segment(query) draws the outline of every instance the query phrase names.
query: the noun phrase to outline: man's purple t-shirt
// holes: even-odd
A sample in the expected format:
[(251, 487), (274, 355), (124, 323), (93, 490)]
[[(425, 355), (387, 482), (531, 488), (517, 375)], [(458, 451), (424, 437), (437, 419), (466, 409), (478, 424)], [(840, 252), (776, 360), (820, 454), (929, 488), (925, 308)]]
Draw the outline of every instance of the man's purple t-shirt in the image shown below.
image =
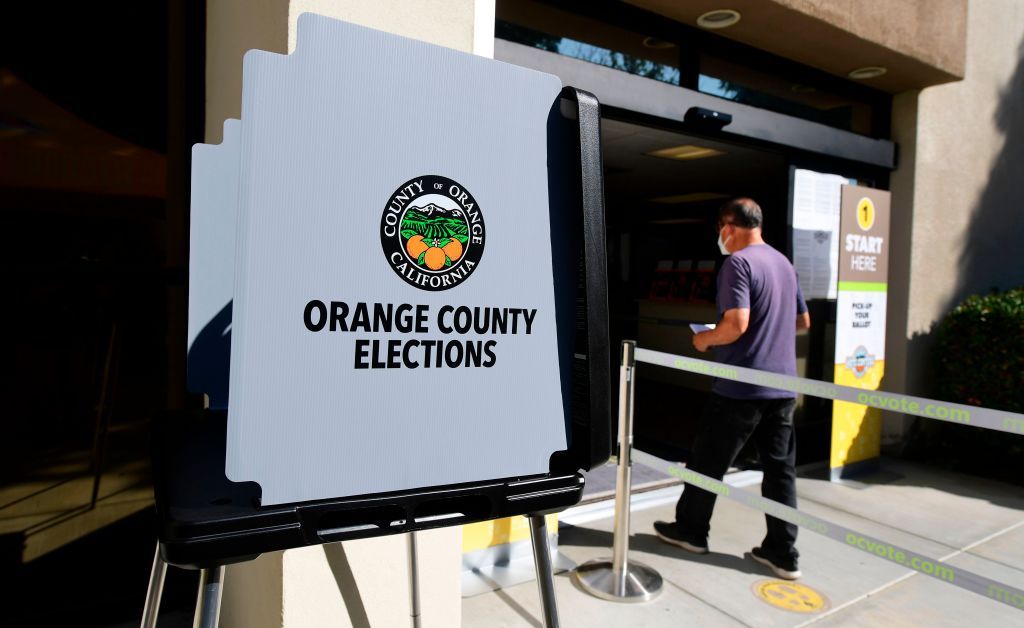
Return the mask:
[[(717, 281), (717, 306), (719, 318), (729, 309), (750, 308), (749, 324), (745, 333), (732, 344), (715, 346), (715, 356), (720, 363), (751, 368), (789, 375), (796, 375), (795, 337), (796, 317), (807, 310), (794, 268), (788, 259), (768, 244), (755, 244), (746, 247), (728, 257), (720, 270)], [(720, 395), (740, 399), (766, 399), (795, 398), (795, 393), (727, 380), (716, 379), (712, 391)]]

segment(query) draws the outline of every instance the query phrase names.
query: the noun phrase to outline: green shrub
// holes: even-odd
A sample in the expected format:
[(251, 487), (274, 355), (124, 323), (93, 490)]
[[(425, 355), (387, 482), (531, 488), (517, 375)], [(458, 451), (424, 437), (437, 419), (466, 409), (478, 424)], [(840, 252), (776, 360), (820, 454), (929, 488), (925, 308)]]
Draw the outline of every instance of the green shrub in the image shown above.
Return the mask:
[[(931, 395), (938, 399), (1020, 413), (1024, 412), (1024, 287), (1009, 291), (968, 298), (951, 311), (937, 327), (931, 355), (934, 378)], [(909, 458), (951, 469), (958, 472), (983, 476), (1024, 486), (1020, 470), (1024, 465), (1024, 437), (993, 430), (920, 418), (903, 454)]]
[(937, 393), (947, 400), (989, 408), (1024, 413), (1024, 286), (1010, 291), (969, 297), (950, 312), (937, 328), (934, 349)]

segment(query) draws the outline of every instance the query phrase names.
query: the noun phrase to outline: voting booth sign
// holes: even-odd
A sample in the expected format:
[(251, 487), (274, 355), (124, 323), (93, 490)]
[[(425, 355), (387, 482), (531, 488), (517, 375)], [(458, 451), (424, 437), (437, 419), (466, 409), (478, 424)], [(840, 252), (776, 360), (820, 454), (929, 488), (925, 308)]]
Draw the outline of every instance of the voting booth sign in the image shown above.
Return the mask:
[[(562, 401), (558, 362), (548, 194), (546, 124), (562, 86), (555, 77), (405, 39), (386, 38), (327, 19), (304, 20), (295, 53), (285, 56), (253, 50), (244, 59), (238, 230), (228, 422), (227, 475), (234, 481), (257, 481), (266, 505), (547, 473), (550, 455), (567, 447)], [(344, 80), (325, 80), (323, 67), (345, 71)]]
[(162, 556), (171, 564), (200, 567), (247, 559), (266, 551), (517, 515), (556, 512), (580, 500), (583, 471), (604, 462), (610, 454), (610, 375), (598, 102), (550, 75), (306, 13), (299, 18), (296, 50), (289, 56), (251, 50), (244, 58), (241, 120), (226, 120), (223, 144), (193, 147), (188, 378), (189, 391), (207, 396), (208, 409), (162, 422), (154, 458)]

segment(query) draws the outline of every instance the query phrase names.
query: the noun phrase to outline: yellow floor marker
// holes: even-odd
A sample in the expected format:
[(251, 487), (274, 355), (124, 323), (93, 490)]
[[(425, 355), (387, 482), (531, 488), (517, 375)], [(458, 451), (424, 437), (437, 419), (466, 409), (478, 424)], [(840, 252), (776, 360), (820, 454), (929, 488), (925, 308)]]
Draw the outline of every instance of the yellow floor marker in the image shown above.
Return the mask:
[(777, 580), (763, 580), (754, 583), (753, 590), (756, 596), (775, 607), (794, 612), (803, 613), (819, 613), (829, 608), (829, 601), (824, 595), (805, 585), (793, 582)]

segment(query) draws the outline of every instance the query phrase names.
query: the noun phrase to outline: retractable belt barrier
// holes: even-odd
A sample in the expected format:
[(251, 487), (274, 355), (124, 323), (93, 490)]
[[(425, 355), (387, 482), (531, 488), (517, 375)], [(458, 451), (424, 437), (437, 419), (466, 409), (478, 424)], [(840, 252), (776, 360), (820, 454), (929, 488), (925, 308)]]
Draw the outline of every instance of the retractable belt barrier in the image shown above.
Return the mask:
[[(808, 514), (783, 504), (731, 486), (723, 482), (638, 450), (632, 450), (632, 460), (675, 477), (688, 484), (730, 499), (766, 514), (820, 534), (872, 555), (1020, 610), (1024, 610), (1024, 591), (889, 543)], [(846, 401), (933, 419), (1013, 433), (1024, 433), (1024, 415), (938, 401), (906, 395), (866, 390), (796, 377), (783, 375), (650, 350), (636, 348), (635, 361), (834, 400)]]
[(636, 348), (636, 362), (642, 362), (743, 383), (751, 384), (833, 400), (842, 401), (937, 420), (1016, 434), (1024, 434), (1024, 414), (1006, 412), (907, 395), (873, 390), (869, 390), (719, 363), (646, 349)]
[(686, 483), (734, 501), (774, 517), (812, 531), (867, 553), (920, 573), (1024, 611), (1024, 590), (1001, 583), (960, 568), (951, 566), (941, 560), (928, 557), (834, 523), (829, 522), (778, 502), (765, 498), (754, 493), (733, 487), (723, 482), (635, 449), (632, 454), (633, 461), (676, 477)]

